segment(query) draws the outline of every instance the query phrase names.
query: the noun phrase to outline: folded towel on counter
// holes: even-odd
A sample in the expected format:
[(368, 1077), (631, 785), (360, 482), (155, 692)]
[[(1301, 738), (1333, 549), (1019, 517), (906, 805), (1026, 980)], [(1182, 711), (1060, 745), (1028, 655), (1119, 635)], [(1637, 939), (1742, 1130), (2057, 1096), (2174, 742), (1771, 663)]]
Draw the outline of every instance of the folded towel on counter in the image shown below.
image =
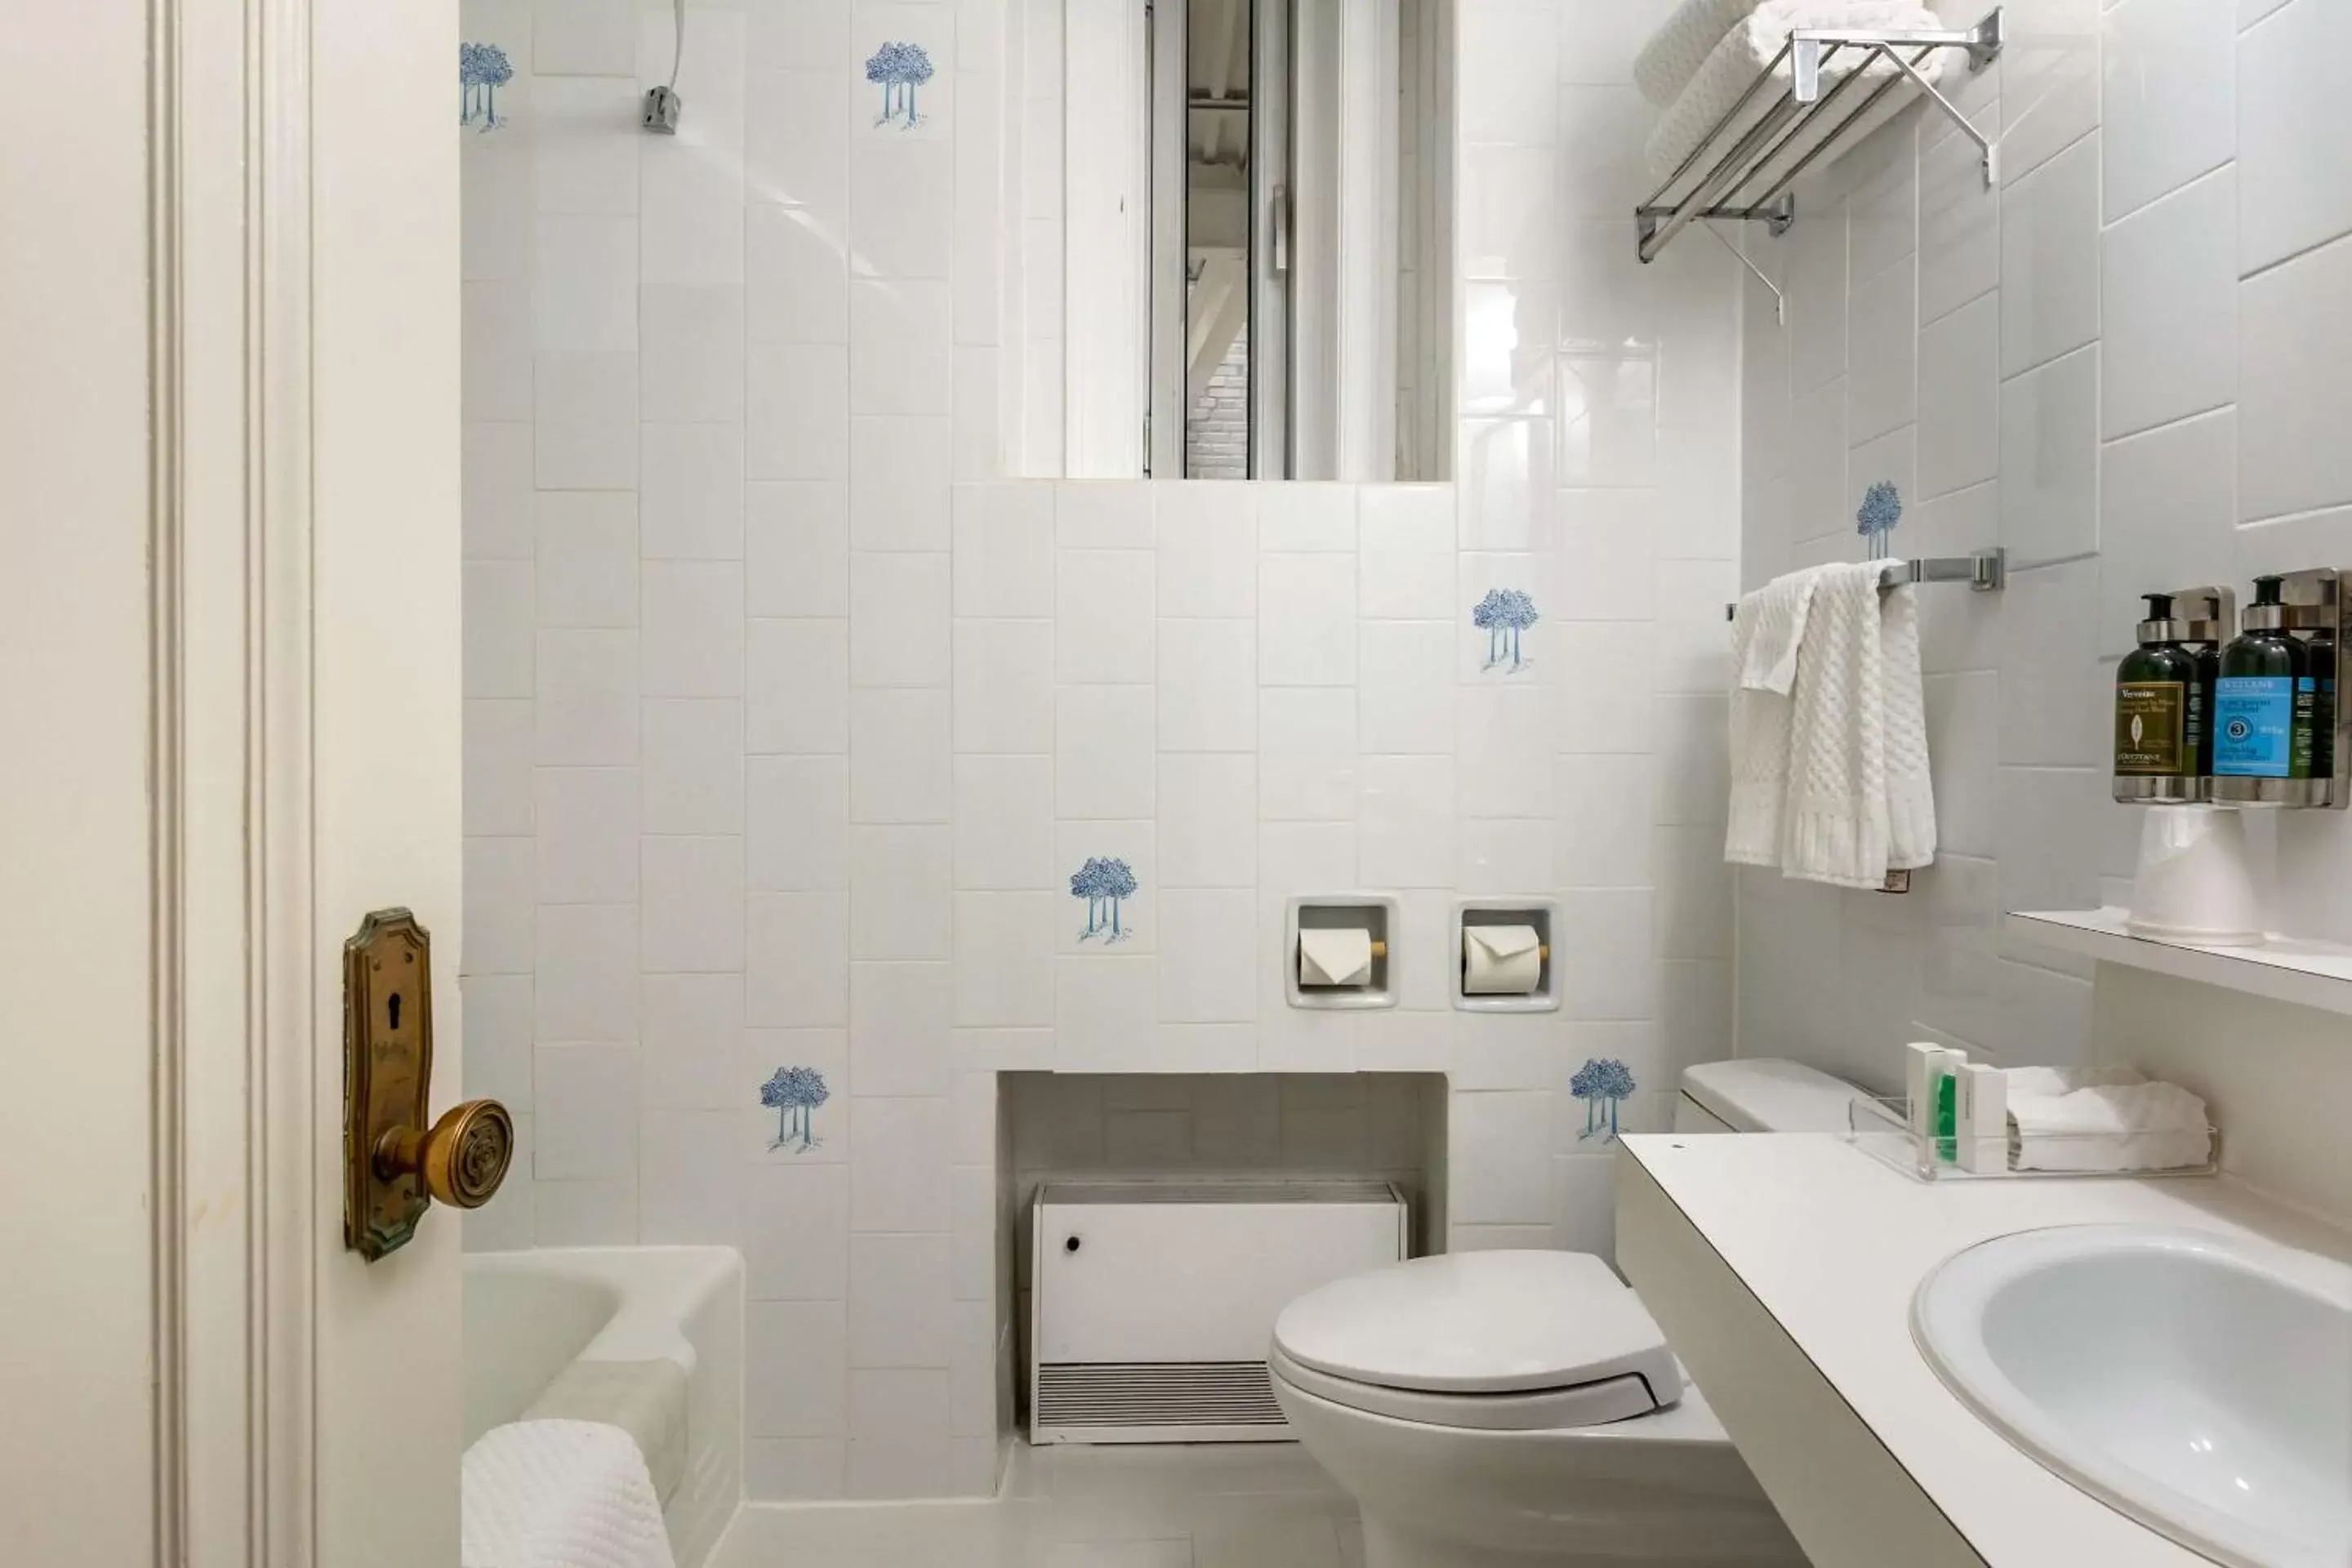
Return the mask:
[(1780, 865), (1781, 827), (1788, 782), (1790, 721), (1798, 656), (1813, 593), (1826, 569), (1816, 568), (1786, 574), (1742, 598), (1735, 609), (1731, 637), (1733, 689), (1730, 698), (1730, 798), (1725, 857), (1729, 863), (1770, 867)]
[(2004, 1069), (2008, 1097), (2057, 1097), (2088, 1087), (2145, 1084), (2148, 1080), (2144, 1073), (2126, 1066), (2067, 1068), (2029, 1067)]
[[(1793, 78), (1793, 58), (1777, 58), (1792, 30), (1830, 27), (1887, 31), (1942, 28), (1940, 18), (1914, 0), (1765, 0), (1732, 25), (1662, 116), (1648, 140), (1645, 154), (1654, 174), (1663, 181), (1672, 175), (1727, 115), (1738, 108), (1717, 144), (1727, 149), (1768, 115), (1786, 95)], [(1757, 198), (1829, 136), (1857, 141), (1904, 108), (1918, 90), (1907, 80), (1898, 80), (1859, 116), (1854, 110), (1889, 79), (1902, 74), (1878, 52), (1843, 47), (1822, 61), (1822, 97), (1858, 69), (1865, 79), (1840, 95), (1835, 105), (1777, 153), (1745, 190)], [(1930, 84), (1939, 79), (1948, 49), (1930, 50), (1914, 68)], [(1773, 80), (1765, 89), (1746, 96), (1769, 66)], [(1670, 196), (1686, 195), (1687, 181)], [(1785, 132), (1776, 130), (1767, 146)]]
[(2011, 1164), (2018, 1170), (2066, 1171), (2153, 1171), (2201, 1167), (2211, 1161), (2211, 1139), (2206, 1106), (2200, 1098), (2178, 1086), (2158, 1081), (2091, 1081), (2053, 1095), (2021, 1091), (2019, 1072), (2010, 1074)]
[(1718, 42), (1765, 0), (1683, 0), (1655, 30), (1636, 56), (1633, 69), (1633, 83), (1648, 102), (1662, 109), (1670, 106), (1701, 68)]
[(631, 1436), (615, 1426), (572, 1420), (532, 1420), (495, 1426), (469, 1447), (463, 1457), (461, 1482), (461, 1558), (463, 1568), (676, 1568), (664, 1521), (643, 1458)]

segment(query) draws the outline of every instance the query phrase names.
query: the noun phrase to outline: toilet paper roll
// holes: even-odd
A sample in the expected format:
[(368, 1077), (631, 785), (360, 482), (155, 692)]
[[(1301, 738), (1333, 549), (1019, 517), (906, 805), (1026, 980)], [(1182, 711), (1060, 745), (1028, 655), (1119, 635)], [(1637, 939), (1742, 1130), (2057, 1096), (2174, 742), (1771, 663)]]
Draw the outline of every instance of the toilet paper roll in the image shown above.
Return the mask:
[(1532, 994), (1540, 982), (1543, 955), (1538, 932), (1528, 925), (1482, 925), (1464, 927), (1464, 991), (1469, 994)]
[(1298, 982), (1304, 986), (1350, 986), (1370, 984), (1372, 947), (1370, 932), (1362, 928), (1310, 928), (1299, 931)]

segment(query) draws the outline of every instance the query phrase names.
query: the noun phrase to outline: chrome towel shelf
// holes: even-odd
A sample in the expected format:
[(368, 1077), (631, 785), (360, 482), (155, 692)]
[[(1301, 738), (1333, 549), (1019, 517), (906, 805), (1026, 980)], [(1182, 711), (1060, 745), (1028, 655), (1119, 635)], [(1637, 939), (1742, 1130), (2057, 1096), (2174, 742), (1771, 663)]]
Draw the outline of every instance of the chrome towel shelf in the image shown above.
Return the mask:
[[(2003, 547), (1991, 547), (1966, 556), (1922, 558), (1885, 562), (1880, 578), (1881, 591), (1906, 584), (1966, 582), (1976, 592), (1994, 592), (2006, 586), (2006, 552)], [(1726, 604), (1726, 620), (1736, 618), (1737, 604)]]
[[(1697, 219), (1726, 218), (1761, 221), (1777, 236), (1793, 223), (1795, 207), (1790, 187), (1806, 170), (1842, 151), (1841, 137), (1904, 79), (1912, 82), (1979, 147), (1987, 188), (1996, 183), (1998, 149), (1917, 68), (1941, 48), (1964, 50), (1971, 70), (1980, 70), (1999, 56), (2005, 38), (2004, 13), (1997, 7), (1972, 27), (1961, 30), (1879, 31), (1810, 28), (1794, 30), (1771, 62), (1677, 168), (1636, 211), (1639, 259), (1649, 263), (1685, 227)], [(1824, 91), (1822, 68), (1847, 50), (1864, 53)], [(1874, 54), (1895, 68), (1875, 76), (1869, 71)]]

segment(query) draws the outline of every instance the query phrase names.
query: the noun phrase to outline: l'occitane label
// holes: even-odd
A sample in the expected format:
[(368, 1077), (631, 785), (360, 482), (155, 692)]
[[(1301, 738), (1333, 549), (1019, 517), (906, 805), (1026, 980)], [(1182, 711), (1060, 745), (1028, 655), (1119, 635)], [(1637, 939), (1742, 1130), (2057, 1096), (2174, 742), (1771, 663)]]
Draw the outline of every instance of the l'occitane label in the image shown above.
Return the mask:
[(2116, 687), (2114, 772), (2123, 776), (2178, 776), (2195, 773), (2188, 721), (2188, 691), (2184, 682), (2124, 682)]

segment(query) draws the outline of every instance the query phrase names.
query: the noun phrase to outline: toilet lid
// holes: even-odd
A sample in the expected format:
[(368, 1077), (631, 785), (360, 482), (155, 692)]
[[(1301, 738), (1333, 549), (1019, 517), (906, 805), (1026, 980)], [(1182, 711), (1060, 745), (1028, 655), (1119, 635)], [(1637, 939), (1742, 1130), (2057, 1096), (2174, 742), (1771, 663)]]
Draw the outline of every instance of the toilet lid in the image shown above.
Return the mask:
[(1303, 1295), (1282, 1310), (1274, 1331), (1275, 1345), (1292, 1361), (1336, 1377), (1392, 1388), (1455, 1393), (1498, 1393), (1561, 1388), (1633, 1373), (1643, 1376), (1660, 1405), (1679, 1394), (1681, 1376), (1662, 1332), (1632, 1290), (1594, 1256), (1558, 1251), (1481, 1251), (1424, 1258), (1343, 1279)]

